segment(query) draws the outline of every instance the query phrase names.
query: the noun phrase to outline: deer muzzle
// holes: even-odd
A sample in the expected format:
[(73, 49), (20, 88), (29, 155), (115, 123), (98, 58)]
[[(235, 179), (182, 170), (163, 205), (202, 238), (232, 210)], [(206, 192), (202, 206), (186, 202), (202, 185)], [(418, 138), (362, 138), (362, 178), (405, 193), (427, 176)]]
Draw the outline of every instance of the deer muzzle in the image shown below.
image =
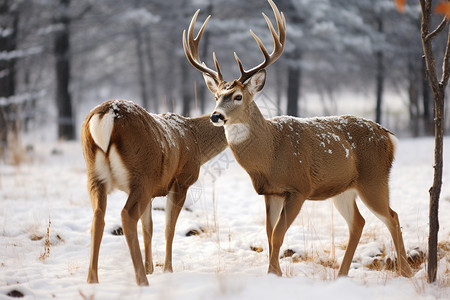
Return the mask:
[(216, 126), (223, 126), (225, 123), (225, 118), (222, 113), (217, 112), (213, 112), (210, 117), (211, 122)]

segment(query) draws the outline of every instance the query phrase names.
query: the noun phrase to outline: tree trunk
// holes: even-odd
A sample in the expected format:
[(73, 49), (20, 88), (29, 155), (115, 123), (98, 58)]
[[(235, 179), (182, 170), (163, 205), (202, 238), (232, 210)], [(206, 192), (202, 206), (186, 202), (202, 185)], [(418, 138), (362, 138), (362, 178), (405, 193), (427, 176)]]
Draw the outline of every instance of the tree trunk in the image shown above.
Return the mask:
[[(8, 131), (14, 131), (17, 117), (17, 108), (15, 104), (10, 101), (12, 96), (14, 96), (16, 91), (16, 68), (15, 70), (16, 61), (15, 57), (8, 59), (0, 60), (0, 88), (0, 97), (7, 101), (0, 101), (0, 153), (2, 153), (1, 148), (7, 143), (8, 135)], [(10, 53), (17, 49), (17, 38), (19, 14), (17, 10), (13, 10), (13, 8), (10, 4), (11, 1), (4, 1), (0, 6), (0, 30), (10, 31), (10, 34), (0, 34), (0, 52)]]
[(438, 79), (432, 45), (432, 39), (434, 38), (448, 26), (448, 20), (444, 18), (440, 25), (430, 33), (430, 26), (432, 11), (432, 1), (419, 0), (422, 12), (421, 36), (426, 66), (426, 72), (431, 89), (433, 93), (435, 110), (435, 141), (434, 164), (434, 177), (433, 184), (429, 191), (430, 195), (429, 229), (428, 250), (428, 258), (427, 279), (429, 283), (436, 281), (437, 267), (437, 251), (439, 224), (438, 217), (439, 201), (442, 183), (443, 154), (444, 114), (444, 110), (445, 88), (447, 87), (450, 76), (450, 30), (448, 30), (447, 37), (447, 42), (442, 70), (443, 70), (442, 77), (440, 81)]
[(427, 135), (433, 135), (434, 133), (433, 107), (432, 94), (430, 88), (430, 84), (427, 77), (426, 64), (425, 59), (422, 62), (422, 94), (423, 114), (424, 130)]
[(419, 81), (416, 70), (414, 57), (411, 54), (408, 58), (408, 74), (407, 78), (408, 82), (408, 87), (409, 109), (409, 121), (411, 130), (411, 134), (415, 137), (419, 136), (420, 112), (418, 102), (419, 104), (419, 92), (417, 86)]
[(276, 103), (277, 115), (282, 115), (281, 104), (282, 97), (283, 83), (284, 77), (280, 74), (282, 73), (282, 69), (280, 66), (280, 64), (279, 63), (276, 67), (275, 72), (278, 74), (275, 76), (276, 84), (275, 90), (276, 94)]
[(301, 71), (299, 63), (301, 57), (299, 49), (295, 49), (291, 55), (289, 60), (290, 62), (288, 66), (288, 74), (287, 97), (287, 115), (294, 116), (298, 116), (299, 114), (298, 102), (300, 93), (301, 77)]
[(55, 32), (54, 41), (55, 68), (56, 74), (56, 98), (58, 113), (58, 136), (60, 139), (73, 140), (75, 139), (75, 122), (73, 114), (72, 102), (71, 95), (69, 90), (70, 82), (71, 65), (70, 58), (70, 18), (68, 15), (68, 11), (70, 4), (70, 0), (60, 0), (61, 15), (54, 20), (54, 23), (59, 25), (61, 29)]
[(142, 29), (137, 24), (134, 30), (136, 41), (136, 51), (138, 67), (138, 78), (141, 96), (142, 106), (146, 109), (150, 109), (146, 83), (146, 76), (145, 63), (143, 46), (144, 46), (142, 34)]
[(435, 109), (435, 142), (434, 165), (434, 175), (433, 184), (429, 191), (430, 195), (429, 230), (430, 231), (428, 245), (428, 282), (433, 282), (436, 280), (437, 268), (437, 249), (438, 239), (439, 223), (438, 216), (440, 195), (442, 183), (443, 161), (443, 152), (444, 120), (444, 91), (438, 95), (435, 95), (434, 99)]
[(187, 116), (189, 116), (191, 108), (191, 104), (192, 100), (191, 91), (192, 87), (189, 80), (189, 71), (190, 69), (188, 63), (185, 58), (186, 57), (181, 56), (180, 58), (181, 68), (181, 83), (182, 89), (180, 90), (181, 92), (182, 104), (182, 115)]
[(147, 58), (149, 66), (149, 74), (148, 79), (149, 81), (147, 85), (149, 86), (150, 94), (151, 101), (153, 102), (153, 112), (158, 113), (159, 111), (159, 102), (160, 100), (158, 94), (158, 87), (156, 75), (156, 71), (154, 61), (154, 57), (152, 45), (151, 33), (150, 31), (146, 31), (145, 37), (145, 41), (147, 53)]
[[(383, 54), (382, 50), (378, 50), (375, 54), (376, 58), (376, 119), (376, 123), (381, 124), (382, 118), (382, 99), (383, 98), (385, 71), (383, 61)], [(378, 17), (376, 21), (379, 33), (383, 33), (383, 22), (381, 17)]]

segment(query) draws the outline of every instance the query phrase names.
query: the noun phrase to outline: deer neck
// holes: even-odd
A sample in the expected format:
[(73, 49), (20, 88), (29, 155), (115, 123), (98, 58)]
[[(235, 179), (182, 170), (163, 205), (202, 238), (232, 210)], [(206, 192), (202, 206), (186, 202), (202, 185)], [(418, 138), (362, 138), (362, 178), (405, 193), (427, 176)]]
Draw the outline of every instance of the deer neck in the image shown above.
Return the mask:
[(210, 121), (209, 115), (204, 115), (202, 116), (190, 119), (191, 127), (193, 130), (196, 139), (196, 143), (198, 147), (200, 154), (201, 160), (201, 164), (205, 163), (217, 155), (224, 150), (228, 146), (223, 127), (217, 127), (213, 125)]
[(256, 104), (252, 102), (239, 122), (235, 122), (225, 126), (225, 133), (228, 144), (239, 164), (248, 172), (250, 172), (255, 169), (260, 169), (261, 163), (265, 164), (271, 161), (270, 153), (273, 153), (273, 135), (267, 120), (263, 116)]

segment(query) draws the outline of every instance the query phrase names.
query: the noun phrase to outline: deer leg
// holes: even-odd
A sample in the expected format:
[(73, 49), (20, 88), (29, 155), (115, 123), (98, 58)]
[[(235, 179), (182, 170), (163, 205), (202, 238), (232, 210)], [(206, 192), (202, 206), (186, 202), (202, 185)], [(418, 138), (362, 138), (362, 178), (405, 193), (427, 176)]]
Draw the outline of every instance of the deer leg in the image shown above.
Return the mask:
[(152, 202), (150, 201), (141, 217), (142, 228), (144, 245), (145, 259), (145, 268), (146, 274), (152, 274), (154, 270), (153, 262), (152, 257), (152, 238), (153, 232), (152, 209)]
[(90, 196), (93, 212), (94, 212), (93, 217), (91, 229), (91, 243), (90, 262), (87, 281), (89, 283), (98, 283), (98, 261), (99, 251), (104, 229), (105, 223), (104, 219), (106, 208), (107, 198), (107, 194), (105, 189), (105, 185), (97, 182), (98, 183), (93, 183), (89, 190), (90, 192)]
[(360, 187), (360, 195), (362, 200), (367, 206), (387, 227), (392, 237), (397, 254), (398, 268), (398, 272), (405, 277), (411, 277), (414, 275), (407, 260), (406, 253), (402, 236), (401, 229), (397, 213), (389, 207), (389, 189), (387, 184), (372, 185), (368, 187)]
[(291, 195), (286, 196), (279, 218), (273, 230), (272, 237), (272, 252), (270, 256), (268, 273), (273, 273), (279, 276), (282, 276), (282, 273), (279, 262), (279, 256), (280, 248), (283, 242), (285, 234), (287, 230), (290, 226), (300, 211), (301, 207), (305, 200), (304, 198), (293, 194), (289, 194)]
[(166, 246), (166, 250), (164, 268), (164, 272), (173, 272), (172, 263), (172, 247), (175, 229), (176, 223), (181, 210), (185, 202), (187, 190), (187, 188), (180, 188), (176, 182), (171, 189), (167, 197), (166, 208), (166, 225), (165, 230)]
[(339, 212), (344, 218), (348, 226), (349, 230), (349, 238), (347, 246), (344, 257), (338, 272), (338, 276), (347, 276), (353, 257), (361, 236), (365, 222), (359, 211), (355, 201), (356, 197), (356, 192), (353, 190), (349, 190), (332, 198), (336, 208)]
[(283, 197), (274, 195), (265, 195), (266, 215), (266, 231), (268, 240), (269, 250), (269, 257), (271, 256), (272, 250), (272, 237), (273, 229), (280, 215), (282, 207), (283, 207), (284, 199)]
[(148, 285), (148, 281), (146, 275), (138, 240), (137, 227), (137, 223), (140, 217), (149, 204), (149, 199), (142, 190), (136, 189), (130, 193), (126, 204), (121, 213), (122, 223), (124, 233), (130, 252), (135, 272), (137, 284), (141, 286), (144, 285)]

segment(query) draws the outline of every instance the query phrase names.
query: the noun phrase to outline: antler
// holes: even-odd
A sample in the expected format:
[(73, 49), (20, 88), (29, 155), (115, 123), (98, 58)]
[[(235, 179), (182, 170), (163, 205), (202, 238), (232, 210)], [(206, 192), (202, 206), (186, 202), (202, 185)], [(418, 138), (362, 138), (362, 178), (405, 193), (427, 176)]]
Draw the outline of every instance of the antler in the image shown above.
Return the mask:
[(270, 55), (267, 50), (258, 36), (251, 30), (250, 31), (253, 37), (256, 41), (259, 47), (263, 54), (265, 59), (262, 63), (255, 67), (247, 71), (244, 70), (241, 60), (238, 57), (236, 53), (234, 53), (235, 58), (238, 64), (241, 74), (240, 78), (237, 80), (242, 83), (243, 83), (252, 76), (259, 71), (266, 68), (280, 57), (284, 49), (286, 36), (286, 24), (284, 15), (282, 12), (280, 13), (277, 7), (272, 0), (268, 0), (268, 1), (272, 8), (275, 15), (276, 20), (278, 29), (278, 35), (268, 17), (263, 13), (262, 13), (267, 23), (272, 35), (274, 42), (274, 50)]
[(213, 54), (213, 58), (215, 66), (217, 72), (207, 67), (206, 64), (201, 62), (199, 57), (198, 50), (198, 46), (204, 31), (205, 27), (211, 16), (207, 17), (199, 31), (196, 38), (193, 37), (194, 32), (194, 28), (198, 14), (200, 10), (199, 8), (194, 15), (191, 21), (190, 25), (188, 29), (188, 38), (187, 43), (185, 34), (186, 30), (183, 31), (183, 45), (186, 56), (189, 62), (197, 69), (202, 72), (210, 75), (217, 83), (221, 83), (223, 80), (222, 74), (217, 60), (214, 51)]

